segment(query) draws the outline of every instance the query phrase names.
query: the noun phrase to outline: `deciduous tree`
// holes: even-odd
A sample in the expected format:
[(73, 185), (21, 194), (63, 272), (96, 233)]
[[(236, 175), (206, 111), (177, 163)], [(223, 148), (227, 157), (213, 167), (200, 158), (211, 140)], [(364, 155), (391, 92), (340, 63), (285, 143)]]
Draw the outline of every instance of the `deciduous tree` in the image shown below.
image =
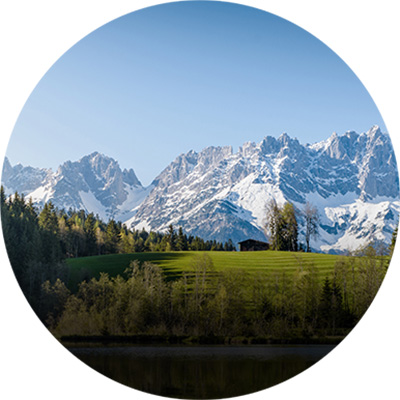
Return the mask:
[(319, 221), (319, 217), (317, 208), (307, 201), (303, 210), (303, 214), (305, 222), (305, 230), (306, 248), (306, 252), (311, 252), (310, 245), (310, 241), (311, 237), (316, 237), (318, 234)]

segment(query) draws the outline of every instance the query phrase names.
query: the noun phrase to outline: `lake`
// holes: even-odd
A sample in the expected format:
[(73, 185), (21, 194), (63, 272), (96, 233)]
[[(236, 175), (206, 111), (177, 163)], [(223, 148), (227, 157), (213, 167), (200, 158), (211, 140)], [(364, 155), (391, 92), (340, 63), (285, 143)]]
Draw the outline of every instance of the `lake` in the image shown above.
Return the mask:
[(226, 398), (246, 394), (265, 389), (282, 382), (300, 373), (317, 362), (332, 350), (336, 346), (330, 345), (305, 345), (293, 346), (271, 345), (218, 346), (146, 346), (71, 347), (68, 348), (75, 356), (95, 370), (116, 381), (133, 388), (149, 393), (168, 397), (194, 399)]

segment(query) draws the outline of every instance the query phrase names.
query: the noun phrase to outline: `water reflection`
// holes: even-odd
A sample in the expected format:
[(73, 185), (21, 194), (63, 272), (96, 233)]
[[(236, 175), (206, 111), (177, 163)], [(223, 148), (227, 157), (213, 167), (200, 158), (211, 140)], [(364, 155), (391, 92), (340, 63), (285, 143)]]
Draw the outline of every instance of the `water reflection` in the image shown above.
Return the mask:
[(178, 346), (85, 347), (68, 349), (77, 357), (95, 370), (116, 381), (136, 389), (153, 394), (169, 397), (206, 399), (232, 397), (250, 393), (270, 387), (286, 380), (300, 373), (315, 363), (332, 350), (334, 346), (322, 345), (310, 346), (237, 346), (233, 347), (203, 346), (196, 347)]

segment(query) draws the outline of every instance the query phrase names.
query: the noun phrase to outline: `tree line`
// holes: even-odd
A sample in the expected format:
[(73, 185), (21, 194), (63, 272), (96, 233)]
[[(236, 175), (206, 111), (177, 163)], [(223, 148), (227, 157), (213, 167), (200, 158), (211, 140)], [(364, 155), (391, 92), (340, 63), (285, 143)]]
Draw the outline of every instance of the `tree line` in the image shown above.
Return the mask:
[[(68, 269), (63, 261), (66, 257), (136, 251), (158, 251), (178, 249), (203, 250), (225, 249), (225, 245), (188, 236), (170, 226), (166, 234), (142, 231), (130, 231), (114, 220), (105, 223), (93, 215), (80, 211), (58, 210), (48, 202), (39, 213), (31, 200), (27, 201), (17, 193), (8, 199), (1, 188), (1, 217), (6, 248), (16, 276), (26, 297), (43, 322), (57, 335), (146, 335), (229, 336), (286, 338), (345, 335), (362, 316), (372, 301), (385, 275), (388, 259), (376, 256), (375, 248), (369, 246), (356, 256), (343, 258), (337, 262), (333, 273), (324, 280), (320, 276), (317, 268), (303, 265), (300, 255), (296, 273), (275, 272), (268, 275), (251, 275), (241, 270), (230, 269), (223, 272), (216, 272), (207, 254), (198, 257), (190, 272), (183, 272), (181, 277), (167, 280), (161, 268), (152, 264), (134, 262), (124, 276), (113, 278), (101, 273), (100, 279), (82, 280), (77, 293), (71, 293), (63, 282), (68, 282)], [(275, 210), (279, 245), (288, 249), (296, 249), (296, 230), (293, 224), (294, 207), (289, 204)], [(398, 233), (393, 231), (392, 250)]]
[(63, 261), (64, 256), (61, 250), (61, 244), (58, 235), (57, 216), (47, 207), (39, 216), (31, 200), (27, 201), (17, 193), (11, 198), (7, 199), (2, 186), (0, 194), (2, 230), (9, 259), (15, 275), (22, 290), (33, 308), (37, 309), (41, 291), (41, 284), (47, 280), (54, 282), (57, 278), (67, 282), (68, 278), (68, 269)]
[[(57, 259), (64, 257), (79, 257), (95, 255), (122, 253), (170, 251), (232, 251), (236, 249), (231, 239), (224, 243), (213, 240), (205, 240), (197, 236), (187, 235), (180, 226), (177, 232), (171, 224), (166, 233), (142, 230), (130, 230), (120, 222), (111, 219), (106, 223), (92, 213), (88, 213), (83, 210), (59, 210), (55, 208), (51, 201), (47, 202), (41, 211), (36, 210), (30, 198), (28, 201), (17, 193), (7, 199), (1, 187), (1, 198), (2, 216), (5, 226), (5, 236), (11, 236), (15, 225), (25, 224), (25, 228), (32, 230), (35, 225), (45, 237), (42, 244), (47, 248), (39, 256), (43, 259)], [(14, 244), (18, 244), (16, 239)]]
[(72, 294), (59, 279), (53, 285), (46, 281), (42, 289), (42, 313), (48, 326), (56, 336), (111, 336), (138, 335), (183, 336), (195, 338), (204, 337), (234, 338), (254, 338), (291, 339), (324, 338), (330, 336), (343, 337), (352, 329), (368, 308), (377, 292), (386, 272), (387, 264), (381, 257), (348, 257), (338, 260), (331, 275), (323, 279), (315, 266), (303, 266), (300, 258), (297, 271), (293, 273), (272, 272), (268, 275), (252, 275), (243, 270), (231, 269), (217, 273), (208, 254), (203, 254), (194, 261), (191, 271), (174, 280), (167, 280), (161, 268), (149, 262), (140, 263), (133, 261), (123, 276), (111, 278), (106, 274), (81, 283), (77, 292)]
[[(318, 236), (319, 217), (317, 208), (308, 202), (305, 204), (304, 208), (301, 212), (297, 211), (292, 203), (286, 202), (283, 206), (279, 206), (274, 198), (267, 204), (267, 221), (265, 229), (270, 241), (269, 245), (271, 249), (281, 251), (304, 251), (311, 252), (310, 242), (311, 238)], [(299, 243), (298, 238), (299, 232), (298, 221), (300, 217), (304, 220), (305, 240), (305, 246)]]
[(167, 232), (163, 233), (143, 230), (130, 230), (120, 222), (111, 219), (106, 223), (92, 213), (87, 213), (83, 210), (59, 210), (51, 202), (47, 202), (40, 211), (33, 205), (32, 199), (26, 200), (23, 195), (16, 193), (12, 196), (6, 197), (3, 186), (1, 186), (0, 194), (1, 202), (1, 215), (3, 234), (8, 255), (15, 274), (20, 285), (32, 305), (39, 296), (40, 286), (46, 280), (53, 282), (58, 278), (67, 281), (68, 277), (68, 270), (63, 260), (67, 258), (120, 253), (171, 251), (234, 251), (235, 247), (231, 239), (224, 243), (213, 240), (205, 240), (197, 236), (185, 234), (180, 227), (177, 232), (171, 224)]

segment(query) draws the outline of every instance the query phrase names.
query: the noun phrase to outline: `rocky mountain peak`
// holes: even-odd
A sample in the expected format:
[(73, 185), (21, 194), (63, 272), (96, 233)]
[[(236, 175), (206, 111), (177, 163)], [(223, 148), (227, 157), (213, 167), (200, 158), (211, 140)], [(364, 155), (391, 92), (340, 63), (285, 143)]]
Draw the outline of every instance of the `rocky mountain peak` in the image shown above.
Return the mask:
[(142, 187), (142, 185), (138, 178), (137, 177), (133, 169), (131, 167), (129, 170), (125, 169), (123, 171), (123, 181), (129, 185)]
[(355, 131), (349, 131), (345, 132), (344, 136), (348, 138), (351, 142), (355, 142), (359, 136)]
[[(18, 165), (13, 167), (5, 160), (3, 170), (3, 183), (11, 193), (16, 190), (32, 197), (38, 206), (51, 199), (57, 207), (82, 209), (99, 214), (105, 220), (112, 217), (120, 220), (132, 228), (141, 229), (165, 230), (171, 224), (182, 227), (186, 233), (220, 241), (231, 239), (235, 242), (249, 238), (264, 240), (265, 212), (267, 202), (274, 198), (281, 204), (289, 200), (300, 211), (308, 200), (317, 207), (320, 215), (320, 236), (313, 244), (314, 249), (337, 252), (361, 245), (376, 239), (388, 241), (400, 210), (399, 183), (396, 161), (389, 137), (374, 126), (367, 132), (359, 134), (350, 130), (341, 135), (334, 133), (327, 140), (311, 145), (303, 145), (285, 133), (277, 138), (266, 136), (260, 143), (246, 142), (234, 154), (231, 146), (210, 146), (199, 152), (191, 150), (175, 158), (156, 178), (148, 188), (143, 188), (132, 169), (121, 169), (116, 160), (97, 152), (88, 155), (77, 161), (68, 161), (61, 165), (57, 172)], [(300, 220), (300, 242), (303, 230)]]
[(283, 132), (278, 138), (277, 140), (283, 145), (286, 146), (291, 142), (291, 139), (289, 135), (285, 132)]
[(2, 174), (2, 181), (5, 181), (9, 179), (12, 173), (13, 169), (7, 157), (6, 156), (3, 163)]
[[(375, 146), (368, 145), (369, 141), (359, 139), (368, 135), (349, 131), (341, 135), (335, 133), (325, 141), (311, 145), (304, 146), (286, 133), (277, 138), (268, 135), (258, 144), (246, 141), (234, 155), (229, 148), (208, 147), (199, 153), (192, 153), (193, 163), (188, 163), (188, 155), (181, 155), (161, 173), (152, 192), (140, 206), (136, 215), (130, 222), (131, 226), (138, 228), (144, 227), (163, 230), (171, 223), (182, 226), (188, 233), (223, 241), (229, 238), (237, 242), (250, 236), (262, 240), (265, 221), (265, 207), (270, 198), (274, 198), (281, 202), (290, 201), (300, 210), (308, 200), (316, 204), (320, 212), (322, 237), (316, 247), (325, 250), (340, 251), (351, 244), (360, 244), (383, 232), (378, 228), (368, 233), (368, 213), (379, 209), (379, 224), (386, 224), (382, 218), (395, 212), (396, 207), (400, 208), (397, 170), (394, 161), (394, 154), (389, 141), (381, 141), (386, 146), (378, 146), (377, 132), (373, 134)], [(378, 197), (393, 200), (390, 207), (380, 203), (366, 203)], [(361, 220), (358, 227), (353, 226), (351, 218)], [(390, 182), (390, 186), (383, 183), (383, 179)]]
[(377, 137), (382, 135), (383, 134), (379, 126), (377, 125), (375, 125), (369, 129), (365, 134), (367, 136), (371, 138)]
[(270, 136), (266, 136), (261, 142), (259, 145), (260, 148), (262, 153), (266, 155), (271, 154), (275, 154), (279, 151), (281, 147), (278, 142), (274, 137)]
[(199, 153), (198, 162), (199, 164), (203, 164), (206, 167), (216, 166), (223, 160), (227, 157), (231, 156), (233, 152), (232, 146), (226, 146), (222, 147), (218, 146), (218, 147), (211, 146), (204, 149)]

